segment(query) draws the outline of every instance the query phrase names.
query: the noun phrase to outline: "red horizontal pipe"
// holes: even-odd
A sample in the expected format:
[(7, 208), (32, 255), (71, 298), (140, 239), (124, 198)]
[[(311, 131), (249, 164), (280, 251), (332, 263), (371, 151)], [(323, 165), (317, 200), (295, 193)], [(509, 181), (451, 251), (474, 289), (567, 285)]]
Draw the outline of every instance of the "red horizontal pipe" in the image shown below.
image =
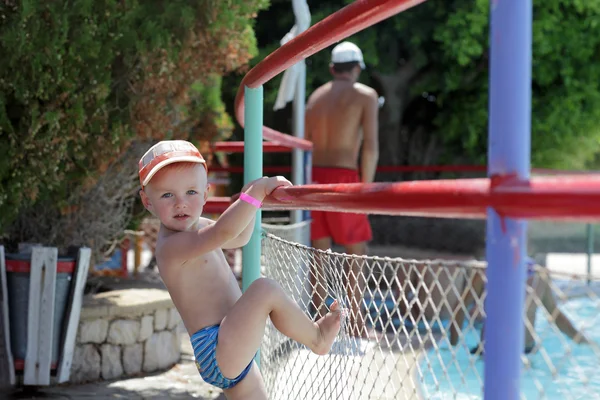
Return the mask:
[[(248, 72), (242, 81), (237, 93), (235, 102), (236, 118), (239, 124), (243, 127), (244, 123), (244, 87), (257, 88), (296, 63), (314, 54), (330, 45), (389, 17), (425, 1), (426, 0), (357, 0), (311, 27), (273, 52)], [(265, 139), (274, 141), (280, 144), (308, 151), (312, 149), (312, 143), (308, 141), (287, 135), (267, 127), (263, 127), (263, 135)]]
[(425, 1), (426, 0), (358, 0), (330, 15), (274, 51), (247, 73), (240, 86), (243, 95), (243, 87), (257, 88), (296, 63), (349, 36), (379, 22)]
[(202, 211), (206, 214), (219, 214), (224, 212), (228, 208), (231, 203), (230, 201), (230, 197), (212, 197), (208, 199)]
[(402, 165), (394, 165), (390, 166), (377, 166), (377, 172), (383, 172), (381, 173), (392, 172), (487, 172), (487, 166), (483, 165), (447, 165), (443, 166), (429, 165), (422, 166)]
[[(376, 171), (380, 173), (403, 172), (480, 172), (485, 173), (487, 170), (487, 166), (479, 165), (449, 165), (445, 166), (378, 166)], [(558, 170), (538, 168), (533, 168), (532, 173), (536, 174), (549, 175), (570, 174), (568, 175), (589, 174), (593, 171), (578, 171)], [(265, 166), (263, 170), (265, 174), (279, 174), (291, 172), (291, 166)], [(218, 172), (243, 173), (243, 167), (234, 166), (228, 167), (215, 167), (210, 168), (211, 171)]]
[[(263, 169), (263, 173), (269, 175), (291, 173), (291, 166), (264, 166)], [(209, 172), (220, 172), (239, 173), (243, 173), (243, 167), (239, 166), (225, 167), (216, 166), (209, 168)]]
[[(212, 147), (213, 151), (218, 152), (241, 153), (244, 151), (244, 141), (232, 141), (230, 142), (218, 142), (214, 143)], [(282, 145), (272, 142), (263, 142), (263, 153), (290, 152), (293, 148), (293, 147)]]
[(301, 209), (378, 214), (457, 218), (486, 218), (487, 207), (492, 207), (501, 215), (506, 217), (543, 220), (596, 221), (600, 220), (600, 175), (579, 175), (573, 176), (533, 177), (529, 182), (520, 182), (515, 179), (508, 179), (491, 187), (489, 179), (472, 179), (421, 181), (394, 183), (309, 185), (278, 189), (264, 201), (265, 209)]
[[(487, 166), (483, 165), (420, 165), (395, 165), (391, 166), (377, 166), (377, 172), (480, 172), (487, 173)], [(555, 175), (564, 174), (589, 174), (593, 171), (575, 171), (559, 170), (539, 168), (533, 168), (530, 172), (537, 174)]]

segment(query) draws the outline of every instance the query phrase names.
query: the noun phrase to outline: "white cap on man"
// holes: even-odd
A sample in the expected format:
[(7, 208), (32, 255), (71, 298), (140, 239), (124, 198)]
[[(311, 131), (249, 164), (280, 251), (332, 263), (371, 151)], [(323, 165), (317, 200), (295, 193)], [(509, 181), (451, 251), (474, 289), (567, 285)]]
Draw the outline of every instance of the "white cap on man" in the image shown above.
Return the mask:
[(365, 66), (362, 52), (358, 46), (348, 41), (343, 41), (345, 42), (340, 43), (333, 48), (331, 55), (331, 62), (335, 64), (339, 63), (358, 62), (361, 68), (361, 69), (365, 69)]

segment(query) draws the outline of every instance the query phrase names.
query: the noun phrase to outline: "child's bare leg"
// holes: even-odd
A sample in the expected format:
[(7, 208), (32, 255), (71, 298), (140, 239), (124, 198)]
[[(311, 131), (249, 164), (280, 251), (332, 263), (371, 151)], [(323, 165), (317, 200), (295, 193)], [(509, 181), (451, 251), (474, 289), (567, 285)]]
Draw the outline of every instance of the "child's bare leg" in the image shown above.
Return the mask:
[(223, 391), (228, 400), (267, 400), (268, 397), (262, 376), (256, 364), (254, 362), (253, 365), (246, 377), (234, 387)]
[(306, 346), (318, 354), (326, 354), (330, 349), (336, 336), (340, 329), (340, 311), (337, 304), (332, 305), (331, 312), (317, 322), (313, 322), (301, 309), (281, 288), (275, 281), (261, 277), (252, 284), (231, 309), (221, 323), (216, 350), (217, 364), (226, 378), (234, 378), (240, 374), (254, 356), (261, 343), (264, 333), (267, 317), (270, 317), (274, 325), (281, 333)]

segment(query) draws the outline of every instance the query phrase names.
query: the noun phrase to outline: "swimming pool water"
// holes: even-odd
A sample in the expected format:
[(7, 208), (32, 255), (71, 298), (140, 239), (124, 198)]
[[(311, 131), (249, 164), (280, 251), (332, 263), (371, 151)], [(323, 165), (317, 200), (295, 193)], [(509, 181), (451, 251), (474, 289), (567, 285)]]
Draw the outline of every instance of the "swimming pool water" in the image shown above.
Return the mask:
[[(587, 345), (578, 345), (549, 324), (543, 311), (538, 308), (535, 327), (545, 353), (540, 350), (535, 354), (526, 356), (529, 365), (522, 365), (521, 394), (524, 399), (600, 399), (600, 356)], [(482, 399), (484, 372), (484, 362), (482, 358), (471, 355), (467, 349), (477, 345), (479, 338), (479, 331), (472, 329), (464, 333), (467, 346), (454, 347), (454, 356), (447, 343), (441, 343), (437, 350), (430, 349), (419, 365), (425, 377), (421, 387), (425, 399)], [(587, 337), (600, 345), (600, 299), (583, 297), (573, 299), (559, 305), (560, 309), (565, 313), (577, 328), (583, 328)], [(551, 361), (555, 369), (554, 373), (548, 365), (547, 358)], [(566, 352), (569, 347), (571, 352)]]

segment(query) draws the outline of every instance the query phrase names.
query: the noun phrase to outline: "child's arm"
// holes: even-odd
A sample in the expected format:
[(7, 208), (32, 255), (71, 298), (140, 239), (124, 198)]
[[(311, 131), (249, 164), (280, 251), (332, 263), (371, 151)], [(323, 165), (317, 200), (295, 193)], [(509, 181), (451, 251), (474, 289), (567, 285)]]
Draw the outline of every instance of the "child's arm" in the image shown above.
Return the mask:
[(235, 249), (240, 248), (246, 245), (249, 241), (254, 231), (256, 216), (256, 214), (240, 234), (235, 238), (225, 243), (221, 248), (226, 249)]
[[(224, 249), (235, 249), (240, 248), (246, 245), (249, 241), (253, 233), (255, 225), (256, 213), (253, 218), (240, 234), (234, 239), (226, 243), (221, 247)], [(234, 202), (239, 198), (240, 194), (245, 192), (257, 181), (252, 181), (244, 186), (239, 193), (235, 194), (231, 197), (231, 201)]]
[[(239, 237), (254, 220), (257, 208), (252, 205), (238, 199), (223, 213), (215, 223), (204, 227), (195, 232), (178, 232), (166, 237), (157, 249), (157, 257), (168, 260), (167, 264), (177, 263), (181, 264), (189, 259), (198, 257), (217, 248), (221, 248), (227, 243)], [(251, 183), (245, 192), (249, 195), (262, 202), (264, 198), (279, 186), (291, 186), (290, 182), (280, 176), (270, 178), (262, 178)]]
[[(242, 247), (246, 245), (249, 241), (251, 237), (254, 230), (255, 221), (256, 219), (256, 214), (240, 234), (235, 238), (225, 243), (220, 247), (223, 249), (237, 249)], [(207, 219), (206, 221), (207, 225), (215, 224), (215, 221)]]
[[(256, 214), (243, 231), (235, 238), (223, 244), (220, 248), (225, 249), (237, 249), (242, 247), (246, 245), (250, 239), (252, 234), (254, 230), (254, 223), (256, 219)], [(206, 218), (201, 217), (200, 219), (204, 225), (202, 226), (214, 225), (216, 221)]]

